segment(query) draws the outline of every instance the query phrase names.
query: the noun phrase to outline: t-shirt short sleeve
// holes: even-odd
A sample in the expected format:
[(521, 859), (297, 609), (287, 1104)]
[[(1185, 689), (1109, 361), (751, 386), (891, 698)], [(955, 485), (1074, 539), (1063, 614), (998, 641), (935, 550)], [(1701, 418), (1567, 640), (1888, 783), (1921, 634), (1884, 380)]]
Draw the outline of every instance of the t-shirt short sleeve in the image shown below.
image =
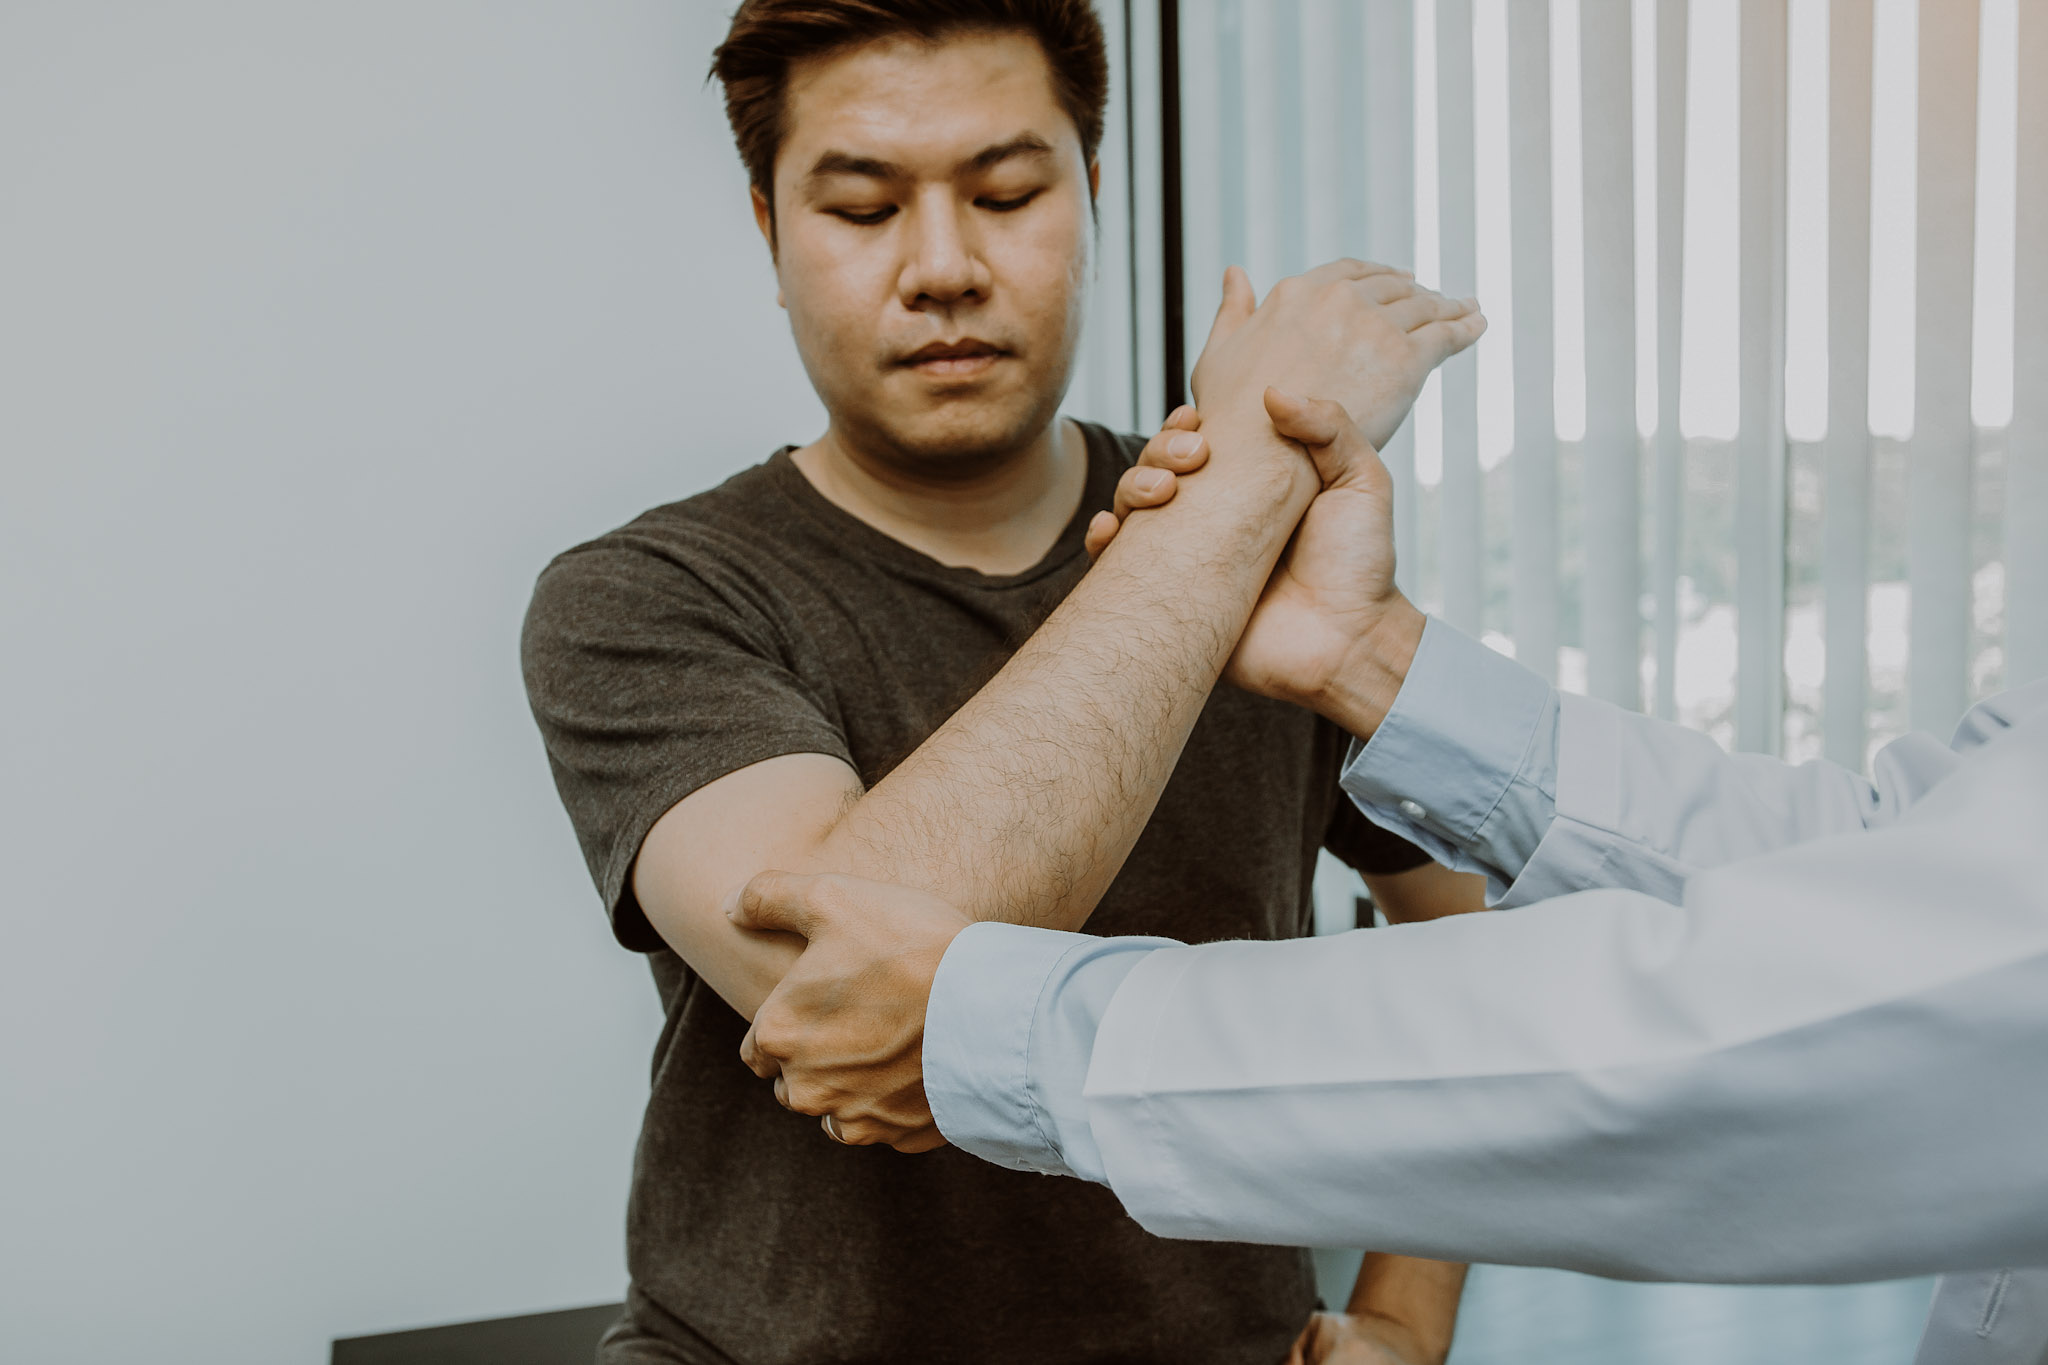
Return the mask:
[(1324, 846), (1348, 865), (1363, 873), (1386, 875), (1407, 871), (1430, 861), (1430, 856), (1420, 848), (1369, 820), (1345, 797), (1340, 797), (1333, 811)]
[(718, 564), (618, 533), (559, 557), (538, 580), (522, 634), (522, 666), (530, 705), (543, 737), (556, 784), (621, 944), (640, 952), (663, 946), (633, 895), (629, 875), (643, 839), (662, 814), (699, 787), (754, 763), (792, 753), (823, 753), (853, 763), (843, 728), (797, 671), (793, 647), (769, 610), (743, 580), (722, 573)]

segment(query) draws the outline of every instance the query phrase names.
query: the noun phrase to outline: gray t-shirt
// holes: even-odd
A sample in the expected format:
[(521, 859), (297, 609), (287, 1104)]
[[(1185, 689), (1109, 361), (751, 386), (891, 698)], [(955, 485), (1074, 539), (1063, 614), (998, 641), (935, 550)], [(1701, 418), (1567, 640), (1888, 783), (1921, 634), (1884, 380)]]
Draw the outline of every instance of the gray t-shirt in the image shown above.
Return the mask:
[[(784, 753), (834, 754), (874, 785), (992, 676), (1087, 570), (1081, 534), (1142, 442), (1084, 426), (1091, 466), (1081, 509), (1041, 564), (1007, 577), (944, 566), (839, 510), (809, 484), (785, 451), (702, 495), (658, 509), (556, 559), (538, 580), (522, 648), (527, 687), (559, 789), (620, 943), (647, 954), (665, 1008), (628, 1216), (629, 1310), (600, 1353), (603, 1360), (809, 1365), (884, 1361), (1243, 1363), (1280, 1361), (1316, 1302), (1307, 1254), (1289, 1249), (1155, 1240), (1102, 1187), (992, 1167), (949, 1148), (918, 1156), (832, 1145), (812, 1118), (788, 1113), (736, 1057), (747, 1024), (658, 939), (631, 894), (630, 868), (648, 829), (678, 800), (722, 775)], [(1294, 937), (1310, 929), (1312, 871), (1321, 845), (1366, 871), (1401, 871), (1424, 856), (1360, 817), (1335, 785), (1347, 739), (1311, 714), (1221, 686), (1204, 709), (1151, 821), (1087, 927), (1100, 934), (1164, 934), (1187, 940)]]

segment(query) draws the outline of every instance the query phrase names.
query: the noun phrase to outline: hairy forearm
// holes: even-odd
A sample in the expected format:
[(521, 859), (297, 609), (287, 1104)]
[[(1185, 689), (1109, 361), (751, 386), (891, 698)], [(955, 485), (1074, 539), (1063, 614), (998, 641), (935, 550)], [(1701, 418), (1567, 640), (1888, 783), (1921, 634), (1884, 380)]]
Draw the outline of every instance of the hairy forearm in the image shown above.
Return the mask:
[(852, 803), (818, 846), (815, 866), (932, 890), (977, 917), (1076, 928), (1085, 921), (1142, 830), (1290, 532), (1316, 487), (1309, 465), (1265, 433), (1247, 432), (1235, 468), (1204, 488), (1205, 473), (1170, 507), (1138, 519), (998, 674), (887, 777)]

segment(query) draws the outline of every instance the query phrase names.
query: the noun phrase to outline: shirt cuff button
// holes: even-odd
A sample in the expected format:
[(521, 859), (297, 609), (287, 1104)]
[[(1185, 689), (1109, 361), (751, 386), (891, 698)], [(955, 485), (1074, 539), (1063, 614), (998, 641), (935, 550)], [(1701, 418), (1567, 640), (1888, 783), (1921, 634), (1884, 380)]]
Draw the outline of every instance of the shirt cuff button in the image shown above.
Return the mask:
[(1404, 799), (1398, 802), (1398, 808), (1400, 812), (1411, 820), (1420, 822), (1426, 819), (1428, 812), (1421, 804), (1411, 799)]

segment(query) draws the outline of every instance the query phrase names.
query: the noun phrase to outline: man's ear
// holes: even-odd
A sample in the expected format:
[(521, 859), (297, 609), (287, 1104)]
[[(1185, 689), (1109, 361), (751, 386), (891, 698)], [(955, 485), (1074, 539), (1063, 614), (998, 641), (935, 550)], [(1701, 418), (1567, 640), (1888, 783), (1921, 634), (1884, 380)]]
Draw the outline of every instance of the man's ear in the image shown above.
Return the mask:
[[(750, 188), (750, 197), (757, 226), (770, 252), (771, 264), (778, 264), (776, 237), (772, 208), (767, 197), (757, 185)], [(777, 305), (786, 307), (779, 281), (778, 271)]]

